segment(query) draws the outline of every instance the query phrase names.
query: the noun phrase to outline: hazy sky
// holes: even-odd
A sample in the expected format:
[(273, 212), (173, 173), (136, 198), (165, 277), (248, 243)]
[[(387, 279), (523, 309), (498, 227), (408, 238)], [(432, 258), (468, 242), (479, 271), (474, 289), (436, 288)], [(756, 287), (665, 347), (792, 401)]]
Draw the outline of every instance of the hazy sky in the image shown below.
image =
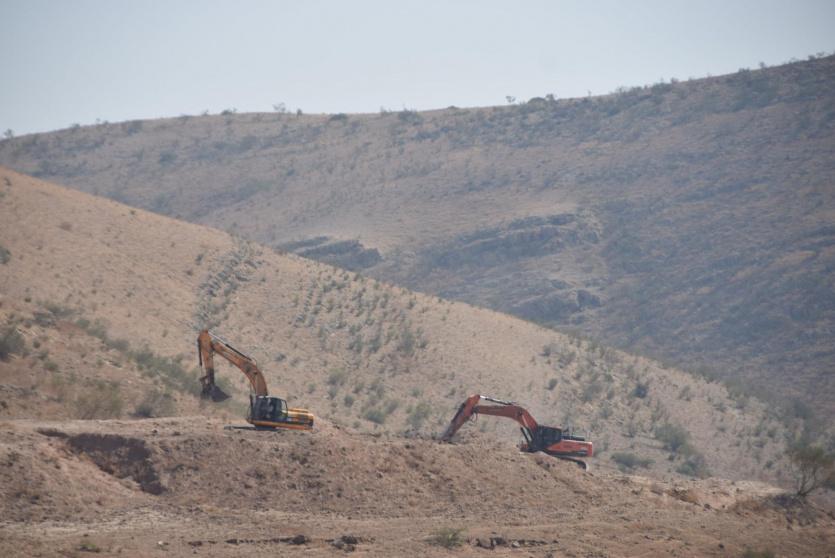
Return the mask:
[(559, 98), (605, 93), (621, 85), (641, 85), (665, 79), (717, 75), (764, 62), (770, 65), (835, 48), (835, 0), (743, 0), (456, 1), (370, 1), (46, 0), (0, 0), (0, 130), (11, 128), (18, 135), (96, 122), (172, 116), (235, 108), (242, 112), (269, 111), (278, 102), (309, 112), (377, 112), (381, 107), (421, 109), (504, 104), (508, 94), (522, 100), (552, 92)]

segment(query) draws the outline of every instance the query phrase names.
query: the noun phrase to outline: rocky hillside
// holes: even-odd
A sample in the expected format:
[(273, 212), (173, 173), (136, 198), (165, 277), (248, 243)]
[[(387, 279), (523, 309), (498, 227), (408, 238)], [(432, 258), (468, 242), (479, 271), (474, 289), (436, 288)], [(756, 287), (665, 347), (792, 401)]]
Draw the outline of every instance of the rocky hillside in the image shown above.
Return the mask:
[[(8, 418), (135, 418), (175, 415), (219, 415), (239, 424), (245, 412), (247, 387), (240, 372), (222, 364), (218, 375), (235, 396), (226, 407), (198, 401), (195, 341), (198, 327), (208, 326), (260, 361), (272, 392), (313, 411), (319, 419), (349, 431), (429, 437), (442, 430), (463, 398), (474, 392), (520, 401), (544, 424), (570, 425), (591, 436), (596, 445), (595, 469), (639, 470), (657, 477), (699, 477), (713, 474), (728, 478), (786, 480), (784, 442), (795, 438), (802, 424), (741, 393), (648, 360), (488, 310), (415, 293), (327, 265), (286, 255), (213, 229), (178, 221), (4, 170), (0, 171), (0, 235), (3, 257), (0, 266), (0, 416)], [(506, 444), (520, 441), (514, 423), (484, 419), (461, 430), (460, 443), (481, 435)]]
[(0, 164), (143, 208), (230, 231), (270, 247), (327, 262), (409, 288), (491, 308), (545, 324), (582, 332), (611, 344), (737, 380), (781, 398), (801, 397), (830, 418), (834, 416), (835, 236), (835, 157), (835, 58), (828, 57), (756, 71), (742, 70), (732, 75), (625, 89), (602, 97), (560, 100), (547, 96), (514, 106), (417, 112), (407, 110), (369, 115), (300, 116), (284, 114), (227, 114), (79, 127), (0, 142)]

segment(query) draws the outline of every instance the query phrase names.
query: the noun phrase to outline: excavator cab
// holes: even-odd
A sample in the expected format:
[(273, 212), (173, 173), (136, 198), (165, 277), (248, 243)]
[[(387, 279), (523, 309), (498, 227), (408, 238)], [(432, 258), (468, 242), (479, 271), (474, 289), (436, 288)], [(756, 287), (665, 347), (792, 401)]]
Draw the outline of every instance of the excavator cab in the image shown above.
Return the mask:
[(284, 422), (288, 415), (288, 406), (285, 400), (277, 397), (252, 395), (250, 398), (250, 416), (248, 417), (250, 421), (256, 420), (260, 421), (279, 422)]
[(290, 429), (309, 430), (313, 427), (314, 417), (309, 411), (302, 409), (289, 409), (286, 400), (277, 397), (256, 395), (250, 395), (250, 412), (247, 421), (258, 429), (274, 429), (279, 428)]
[(542, 451), (549, 447), (562, 441), (563, 437), (563, 430), (559, 428), (539, 425), (533, 431), (523, 428), (521, 430), (526, 440), (525, 449), (529, 452), (535, 452)]

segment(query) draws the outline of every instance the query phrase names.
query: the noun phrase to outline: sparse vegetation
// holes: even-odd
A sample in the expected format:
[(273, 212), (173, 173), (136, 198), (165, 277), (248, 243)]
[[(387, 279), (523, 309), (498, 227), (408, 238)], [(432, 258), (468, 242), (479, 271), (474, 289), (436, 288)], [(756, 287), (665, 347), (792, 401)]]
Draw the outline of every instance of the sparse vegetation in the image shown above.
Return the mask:
[(99, 553), (103, 551), (99, 546), (94, 543), (90, 541), (84, 541), (79, 544), (78, 550), (82, 552)]
[(176, 407), (174, 399), (170, 394), (153, 389), (146, 393), (142, 400), (136, 407), (133, 412), (134, 416), (142, 418), (149, 418), (171, 416), (176, 413)]
[(381, 409), (376, 407), (368, 408), (363, 414), (363, 418), (367, 420), (376, 424), (381, 425), (385, 423), (387, 414)]
[(669, 423), (665, 423), (655, 429), (654, 435), (658, 440), (662, 442), (664, 448), (674, 454), (684, 451), (688, 446), (690, 434), (684, 427)]
[(793, 470), (797, 495), (803, 498), (815, 490), (822, 488), (835, 490), (835, 454), (829, 453), (822, 447), (801, 442), (790, 448), (788, 454)]
[(0, 360), (7, 361), (12, 354), (19, 354), (24, 350), (25, 344), (23, 337), (14, 326), (8, 326), (0, 337)]
[(89, 386), (85, 386), (75, 400), (75, 409), (77, 418), (86, 420), (93, 419), (103, 419), (118, 418), (122, 415), (123, 403), (121, 394), (117, 385), (101, 382), (96, 382)]
[(597, 379), (588, 382), (584, 387), (582, 392), (580, 396), (581, 401), (586, 402), (592, 401), (598, 397), (603, 391), (604, 387), (601, 381)]
[(345, 383), (347, 376), (346, 371), (339, 369), (341, 370), (335, 370), (330, 373), (327, 379), (328, 385), (335, 386), (341, 386)]
[(447, 527), (438, 530), (429, 537), (429, 542), (434, 545), (448, 549), (457, 548), (463, 544), (464, 540), (462, 535), (464, 531), (463, 529)]
[(647, 397), (649, 393), (650, 387), (648, 381), (640, 381), (636, 383), (636, 384), (632, 392), (632, 395), (637, 398), (643, 399)]
[(675, 470), (680, 474), (697, 478), (705, 478), (710, 476), (710, 471), (703, 456), (691, 448), (685, 458), (684, 462), (679, 465)]
[(650, 467), (655, 462), (651, 459), (639, 456), (633, 453), (617, 452), (612, 454), (611, 458), (618, 466), (621, 471), (631, 471), (639, 467), (644, 468)]
[(414, 405), (408, 414), (407, 421), (408, 425), (414, 430), (419, 430), (430, 415), (431, 411), (431, 406), (425, 402), (419, 402), (418, 404)]

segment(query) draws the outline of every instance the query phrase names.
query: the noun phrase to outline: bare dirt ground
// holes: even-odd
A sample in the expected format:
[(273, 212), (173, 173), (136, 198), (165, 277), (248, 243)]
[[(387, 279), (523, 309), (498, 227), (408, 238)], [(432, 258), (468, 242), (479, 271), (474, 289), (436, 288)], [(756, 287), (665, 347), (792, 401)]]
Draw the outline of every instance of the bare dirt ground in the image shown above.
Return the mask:
[[(715, 479), (669, 483), (601, 471), (584, 472), (571, 464), (540, 455), (521, 454), (510, 445), (479, 436), (461, 445), (440, 444), (434, 440), (349, 433), (323, 420), (312, 433), (227, 430), (223, 421), (198, 417), (162, 419), (52, 422), (24, 420), (0, 421), (0, 553), (4, 556), (248, 556), (267, 552), (282, 555), (333, 556), (351, 552), (371, 556), (427, 555), (592, 556), (739, 556), (747, 549), (774, 551), (777, 556), (828, 556), (835, 547), (835, 517), (811, 504), (795, 505), (767, 484)], [(449, 550), (432, 541), (443, 530), (460, 530), (461, 545)]]

